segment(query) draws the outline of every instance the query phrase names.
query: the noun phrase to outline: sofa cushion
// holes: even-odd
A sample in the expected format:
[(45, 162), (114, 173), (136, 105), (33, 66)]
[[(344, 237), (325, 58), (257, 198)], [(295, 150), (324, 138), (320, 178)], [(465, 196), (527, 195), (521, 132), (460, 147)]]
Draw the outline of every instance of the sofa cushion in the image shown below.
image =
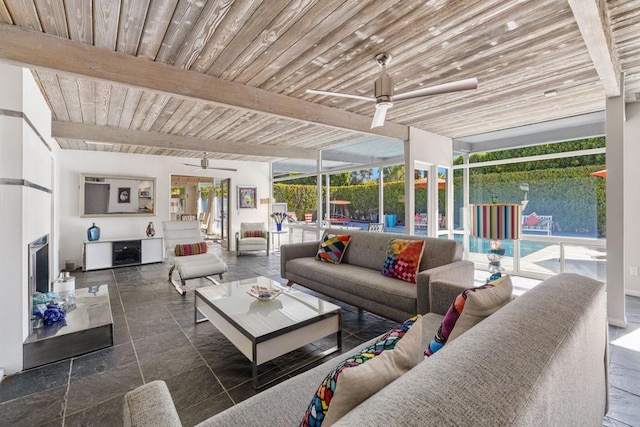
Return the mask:
[(319, 426), (325, 423), (329, 425), (333, 424), (352, 409), (418, 364), (422, 359), (421, 349), (422, 335), (422, 324), (420, 315), (406, 321), (399, 327), (386, 334), (372, 345), (365, 348), (355, 355), (341, 362), (324, 378), (303, 417), (302, 426)]
[(206, 253), (207, 251), (207, 246), (206, 242), (198, 242), (200, 243), (182, 244), (177, 244), (174, 249), (174, 253), (176, 257), (184, 256), (188, 256)]
[(512, 296), (513, 288), (510, 276), (506, 275), (490, 283), (495, 287), (486, 289), (480, 292), (471, 292), (467, 296), (463, 311), (450, 334), (448, 339), (448, 343), (454, 340), (483, 320), (494, 313), (512, 300)]
[(382, 274), (389, 277), (393, 277), (411, 283), (416, 283), (416, 276), (424, 250), (425, 240), (417, 240), (394, 239), (389, 241), (386, 253), (386, 258), (382, 270)]
[[(466, 304), (469, 294), (483, 292), (495, 292), (495, 295), (490, 295), (480, 300), (478, 306), (483, 305), (480, 310), (475, 311), (473, 316), (468, 319), (455, 336), (459, 336), (464, 332), (483, 319), (478, 316), (478, 312), (494, 312), (511, 300), (512, 288), (510, 278), (505, 276), (495, 281), (479, 287), (467, 289), (457, 296), (452, 304), (447, 311), (443, 319), (440, 327), (434, 338), (430, 343), (425, 352), (425, 356), (430, 356), (439, 350), (446, 344), (460, 317), (466, 308)], [(491, 290), (508, 281), (507, 288)], [(489, 307), (493, 304), (493, 308)], [(477, 323), (473, 323), (476, 319)]]
[(341, 261), (347, 249), (351, 236), (349, 235), (344, 235), (326, 234), (320, 243), (318, 249), (315, 259), (328, 262), (334, 264), (339, 264)]
[[(343, 291), (367, 300), (384, 301), (390, 306), (408, 313), (416, 313), (417, 295), (416, 285), (381, 275), (380, 271), (343, 263), (335, 265), (315, 261), (311, 256), (307, 258), (298, 258), (287, 261), (287, 269), (288, 273), (313, 282), (330, 284), (334, 287), (339, 288)], [(354, 248), (350, 247), (349, 252)]]

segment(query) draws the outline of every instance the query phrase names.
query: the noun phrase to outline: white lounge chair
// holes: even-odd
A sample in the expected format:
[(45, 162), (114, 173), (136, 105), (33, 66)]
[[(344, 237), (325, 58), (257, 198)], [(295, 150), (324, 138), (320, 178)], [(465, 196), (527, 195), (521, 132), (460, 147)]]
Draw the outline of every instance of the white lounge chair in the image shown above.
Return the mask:
[[(169, 272), (169, 280), (181, 295), (186, 295), (186, 280), (191, 279), (204, 277), (216, 284), (217, 282), (210, 276), (218, 274), (221, 280), (223, 279), (223, 273), (228, 270), (227, 266), (217, 255), (210, 253), (201, 253), (193, 255), (183, 256), (176, 256), (175, 249), (177, 245), (188, 245), (202, 243), (203, 241), (200, 226), (200, 221), (196, 220), (190, 221), (167, 221), (163, 222), (163, 229), (166, 259), (172, 265)], [(177, 270), (180, 279), (179, 283), (172, 277), (174, 270)]]

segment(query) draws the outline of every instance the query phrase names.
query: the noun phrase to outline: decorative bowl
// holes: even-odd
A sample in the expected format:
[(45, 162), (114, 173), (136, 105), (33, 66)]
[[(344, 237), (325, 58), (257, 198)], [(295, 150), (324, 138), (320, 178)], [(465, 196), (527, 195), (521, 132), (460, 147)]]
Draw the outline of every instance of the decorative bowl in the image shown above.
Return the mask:
[(269, 289), (269, 288), (258, 286), (252, 286), (250, 290), (247, 293), (251, 296), (259, 300), (264, 301), (273, 300), (283, 292), (283, 290), (278, 288)]

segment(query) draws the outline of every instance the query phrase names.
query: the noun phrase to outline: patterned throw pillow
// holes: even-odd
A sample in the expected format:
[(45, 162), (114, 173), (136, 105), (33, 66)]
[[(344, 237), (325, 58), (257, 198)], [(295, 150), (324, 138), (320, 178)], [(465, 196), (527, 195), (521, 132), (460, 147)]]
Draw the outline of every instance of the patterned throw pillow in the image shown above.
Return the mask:
[(323, 240), (320, 244), (315, 259), (324, 261), (335, 264), (339, 264), (341, 262), (351, 238), (351, 235), (342, 235), (326, 234), (323, 238)]
[(176, 257), (183, 256), (188, 256), (193, 255), (202, 254), (207, 252), (207, 247), (206, 242), (199, 242), (201, 243), (183, 244), (177, 244), (174, 249), (174, 253)]
[(262, 230), (245, 230), (243, 234), (243, 238), (247, 238), (256, 237), (264, 238), (265, 236), (265, 232)]
[[(511, 300), (512, 286), (509, 276), (506, 275), (495, 281), (479, 287), (467, 289), (457, 296), (452, 304), (447, 311), (435, 336), (428, 346), (424, 354), (430, 356), (439, 350), (448, 342), (456, 338), (476, 324), (503, 306)], [(458, 326), (463, 315), (471, 305), (469, 316)], [(470, 305), (469, 300), (475, 300)]]
[(312, 399), (300, 426), (320, 426), (324, 423), (331, 425), (362, 402), (418, 364), (423, 358), (421, 346), (422, 338), (422, 325), (421, 316), (417, 316), (406, 321), (402, 325), (386, 334), (373, 344), (351, 357), (340, 363), (324, 378)]
[(385, 262), (381, 273), (386, 276), (395, 278), (412, 283), (416, 283), (416, 277), (423, 254), (425, 241), (421, 240), (394, 239), (389, 241), (387, 249)]

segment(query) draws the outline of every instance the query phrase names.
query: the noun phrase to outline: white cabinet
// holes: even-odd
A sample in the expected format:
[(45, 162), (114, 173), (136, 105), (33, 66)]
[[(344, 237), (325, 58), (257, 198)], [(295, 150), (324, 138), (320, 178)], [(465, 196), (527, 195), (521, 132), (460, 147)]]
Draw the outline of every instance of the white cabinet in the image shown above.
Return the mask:
[(141, 263), (143, 264), (161, 262), (163, 258), (163, 238), (154, 238), (152, 239), (145, 239), (141, 241)]
[(109, 268), (112, 266), (112, 242), (108, 241), (103, 242), (98, 241), (94, 242), (89, 242), (84, 244), (84, 261), (83, 266), (84, 270), (91, 270)]
[(163, 258), (163, 240), (160, 236), (155, 238), (133, 239), (120, 239), (85, 242), (83, 246), (83, 271), (111, 268), (114, 267), (113, 256), (113, 251), (114, 243), (117, 247), (119, 242), (128, 242), (124, 244), (132, 242), (140, 242), (140, 248), (139, 261), (129, 262), (125, 265), (135, 265), (162, 262)]

